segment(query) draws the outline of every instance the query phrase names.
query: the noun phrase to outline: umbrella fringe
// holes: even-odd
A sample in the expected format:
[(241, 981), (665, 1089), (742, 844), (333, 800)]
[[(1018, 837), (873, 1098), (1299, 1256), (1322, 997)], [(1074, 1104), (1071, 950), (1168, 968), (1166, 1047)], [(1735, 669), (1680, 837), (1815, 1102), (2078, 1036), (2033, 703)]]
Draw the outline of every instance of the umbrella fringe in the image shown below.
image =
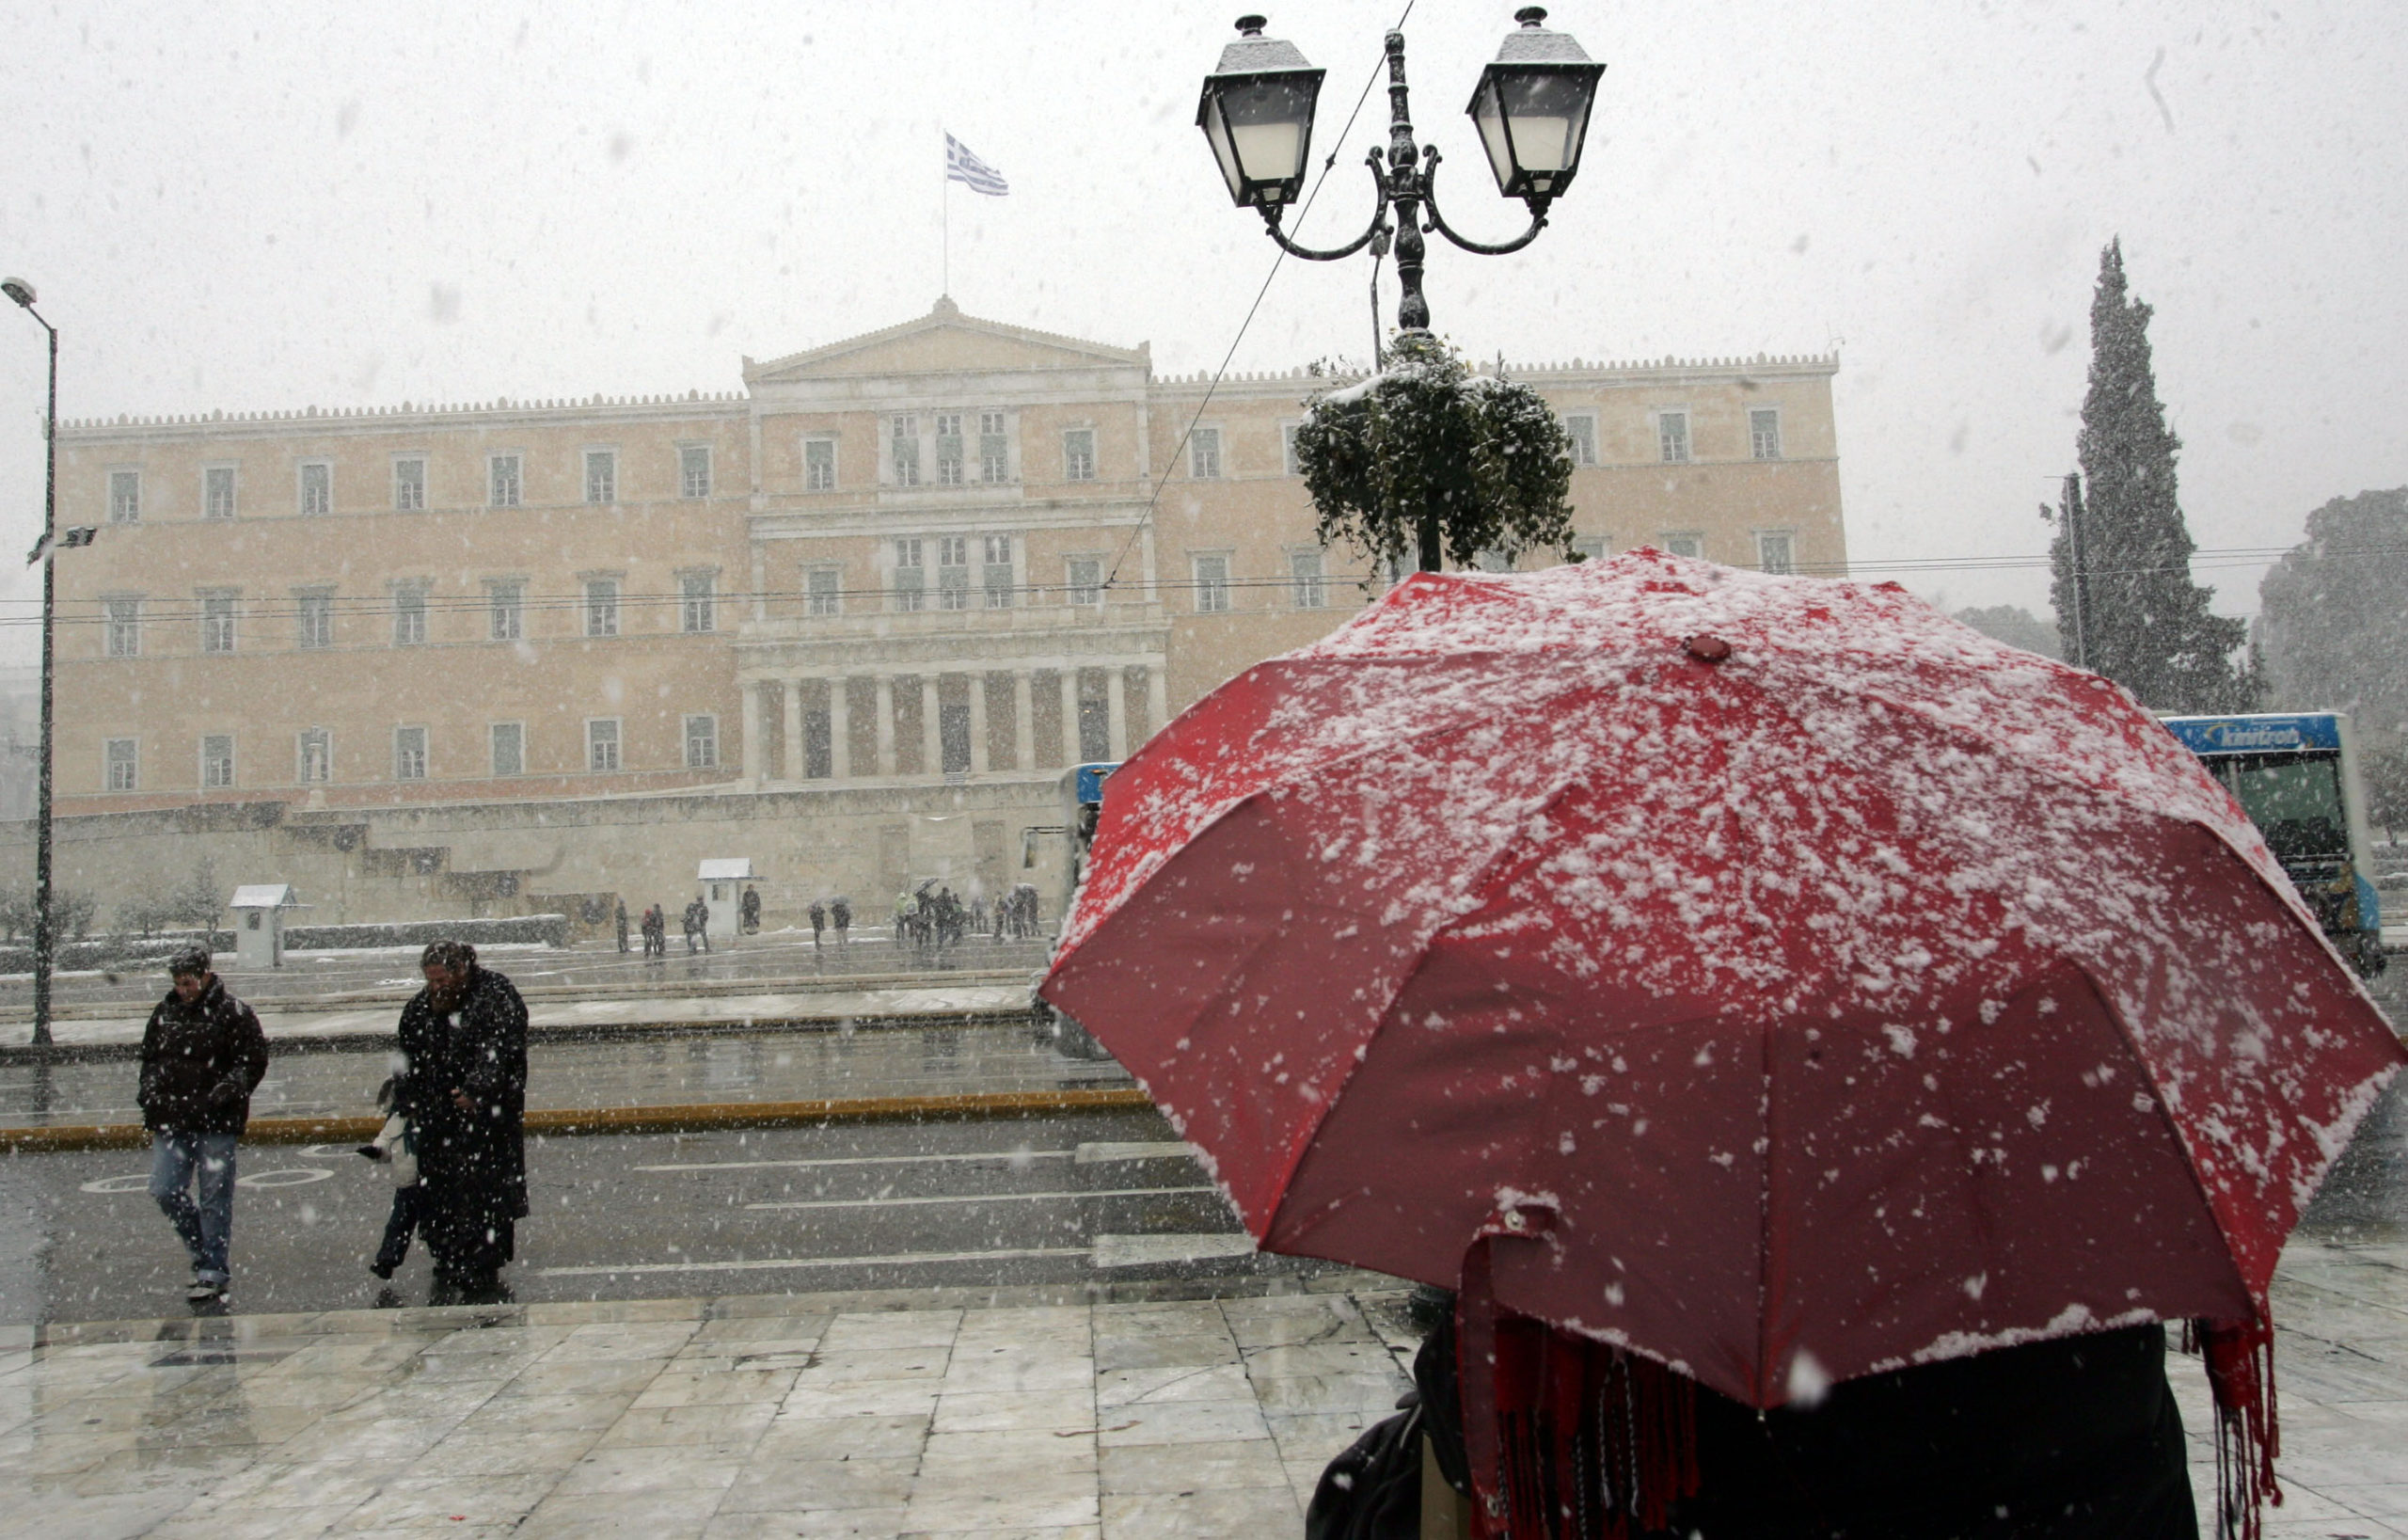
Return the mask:
[(2262, 1308), (2246, 1321), (2185, 1323), (2184, 1349), (2202, 1354), (2214, 1403), (2218, 1510), (2217, 1530), (2222, 1540), (2260, 1540), (2263, 1506), (2282, 1504), (2283, 1497), (2274, 1470), (2280, 1450), (2274, 1368), (2274, 1338), (2270, 1314)]

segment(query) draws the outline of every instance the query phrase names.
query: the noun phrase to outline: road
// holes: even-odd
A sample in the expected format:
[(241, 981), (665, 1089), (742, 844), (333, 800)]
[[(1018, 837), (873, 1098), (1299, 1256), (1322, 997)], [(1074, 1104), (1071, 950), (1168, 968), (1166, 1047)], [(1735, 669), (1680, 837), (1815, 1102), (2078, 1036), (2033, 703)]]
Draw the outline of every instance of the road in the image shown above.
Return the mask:
[[(1316, 1264), (1252, 1255), (1232, 1212), (1159, 1116), (1147, 1111), (1035, 1119), (530, 1141), (531, 1209), (508, 1278), (520, 1301), (804, 1293), (829, 1290), (1049, 1284), (1309, 1269)], [(181, 1314), (188, 1269), (169, 1229), (143, 1189), (146, 1160), (137, 1152), (116, 1151), (0, 1160), (0, 1323)], [(380, 1286), (364, 1269), (378, 1238), (391, 1190), (374, 1167), (342, 1147), (252, 1147), (242, 1151), (233, 1245), (237, 1313), (311, 1311), (377, 1305)], [(395, 1280), (393, 1302), (423, 1303), (430, 1278), (420, 1253)]]

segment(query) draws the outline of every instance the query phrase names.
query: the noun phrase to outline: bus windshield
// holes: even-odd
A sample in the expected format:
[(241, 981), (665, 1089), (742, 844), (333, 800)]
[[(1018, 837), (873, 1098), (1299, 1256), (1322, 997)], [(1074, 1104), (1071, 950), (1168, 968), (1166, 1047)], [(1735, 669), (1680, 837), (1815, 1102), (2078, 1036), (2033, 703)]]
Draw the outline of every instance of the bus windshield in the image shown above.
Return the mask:
[(2345, 861), (2351, 853), (2339, 773), (2338, 754), (2217, 754), (2210, 764), (2266, 838), (2278, 863)]

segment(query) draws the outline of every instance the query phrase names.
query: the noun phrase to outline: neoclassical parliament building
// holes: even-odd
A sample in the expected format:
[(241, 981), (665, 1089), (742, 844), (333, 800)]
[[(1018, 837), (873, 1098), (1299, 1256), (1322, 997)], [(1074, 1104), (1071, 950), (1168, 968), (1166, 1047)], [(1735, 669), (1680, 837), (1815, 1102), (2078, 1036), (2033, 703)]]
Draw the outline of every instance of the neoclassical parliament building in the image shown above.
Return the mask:
[[(1247, 665), (1325, 634), (1379, 591), (1356, 552), (1322, 549), (1289, 438), (1319, 380), (1307, 374), (1157, 377), (1148, 353), (972, 318), (944, 299), (920, 318), (771, 361), (745, 360), (737, 392), (305, 409), (62, 423), (58, 523), (98, 527), (94, 544), (56, 555), (58, 881), (108, 902), (209, 860), (224, 881), (292, 881), (318, 923), (547, 912), (573, 904), (683, 904), (702, 859), (750, 858), (772, 929), (835, 892), (875, 914), (905, 882), (932, 874), (991, 891), (1057, 864), (1062, 767), (1122, 756), (1181, 708)], [(1589, 552), (1654, 545), (1742, 566), (1838, 573), (1846, 564), (1829, 357), (1509, 365), (1557, 407), (1573, 443), (1575, 526)], [(13, 825), (7, 857), (30, 870), (30, 832)]]

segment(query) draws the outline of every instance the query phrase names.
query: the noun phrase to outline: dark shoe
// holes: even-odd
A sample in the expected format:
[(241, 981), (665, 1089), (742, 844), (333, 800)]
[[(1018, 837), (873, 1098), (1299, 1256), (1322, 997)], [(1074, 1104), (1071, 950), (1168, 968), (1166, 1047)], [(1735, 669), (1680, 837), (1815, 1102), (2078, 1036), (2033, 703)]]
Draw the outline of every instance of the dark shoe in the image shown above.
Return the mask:
[(367, 1144), (356, 1147), (356, 1153), (372, 1162), (382, 1163), (389, 1158), (387, 1151), (373, 1144)]
[(389, 1281), (393, 1276), (394, 1267), (378, 1260), (370, 1262), (368, 1268), (372, 1275), (381, 1280)]
[(187, 1301), (196, 1304), (209, 1303), (222, 1298), (226, 1292), (227, 1285), (224, 1281), (208, 1279), (197, 1276), (187, 1289), (185, 1294)]

